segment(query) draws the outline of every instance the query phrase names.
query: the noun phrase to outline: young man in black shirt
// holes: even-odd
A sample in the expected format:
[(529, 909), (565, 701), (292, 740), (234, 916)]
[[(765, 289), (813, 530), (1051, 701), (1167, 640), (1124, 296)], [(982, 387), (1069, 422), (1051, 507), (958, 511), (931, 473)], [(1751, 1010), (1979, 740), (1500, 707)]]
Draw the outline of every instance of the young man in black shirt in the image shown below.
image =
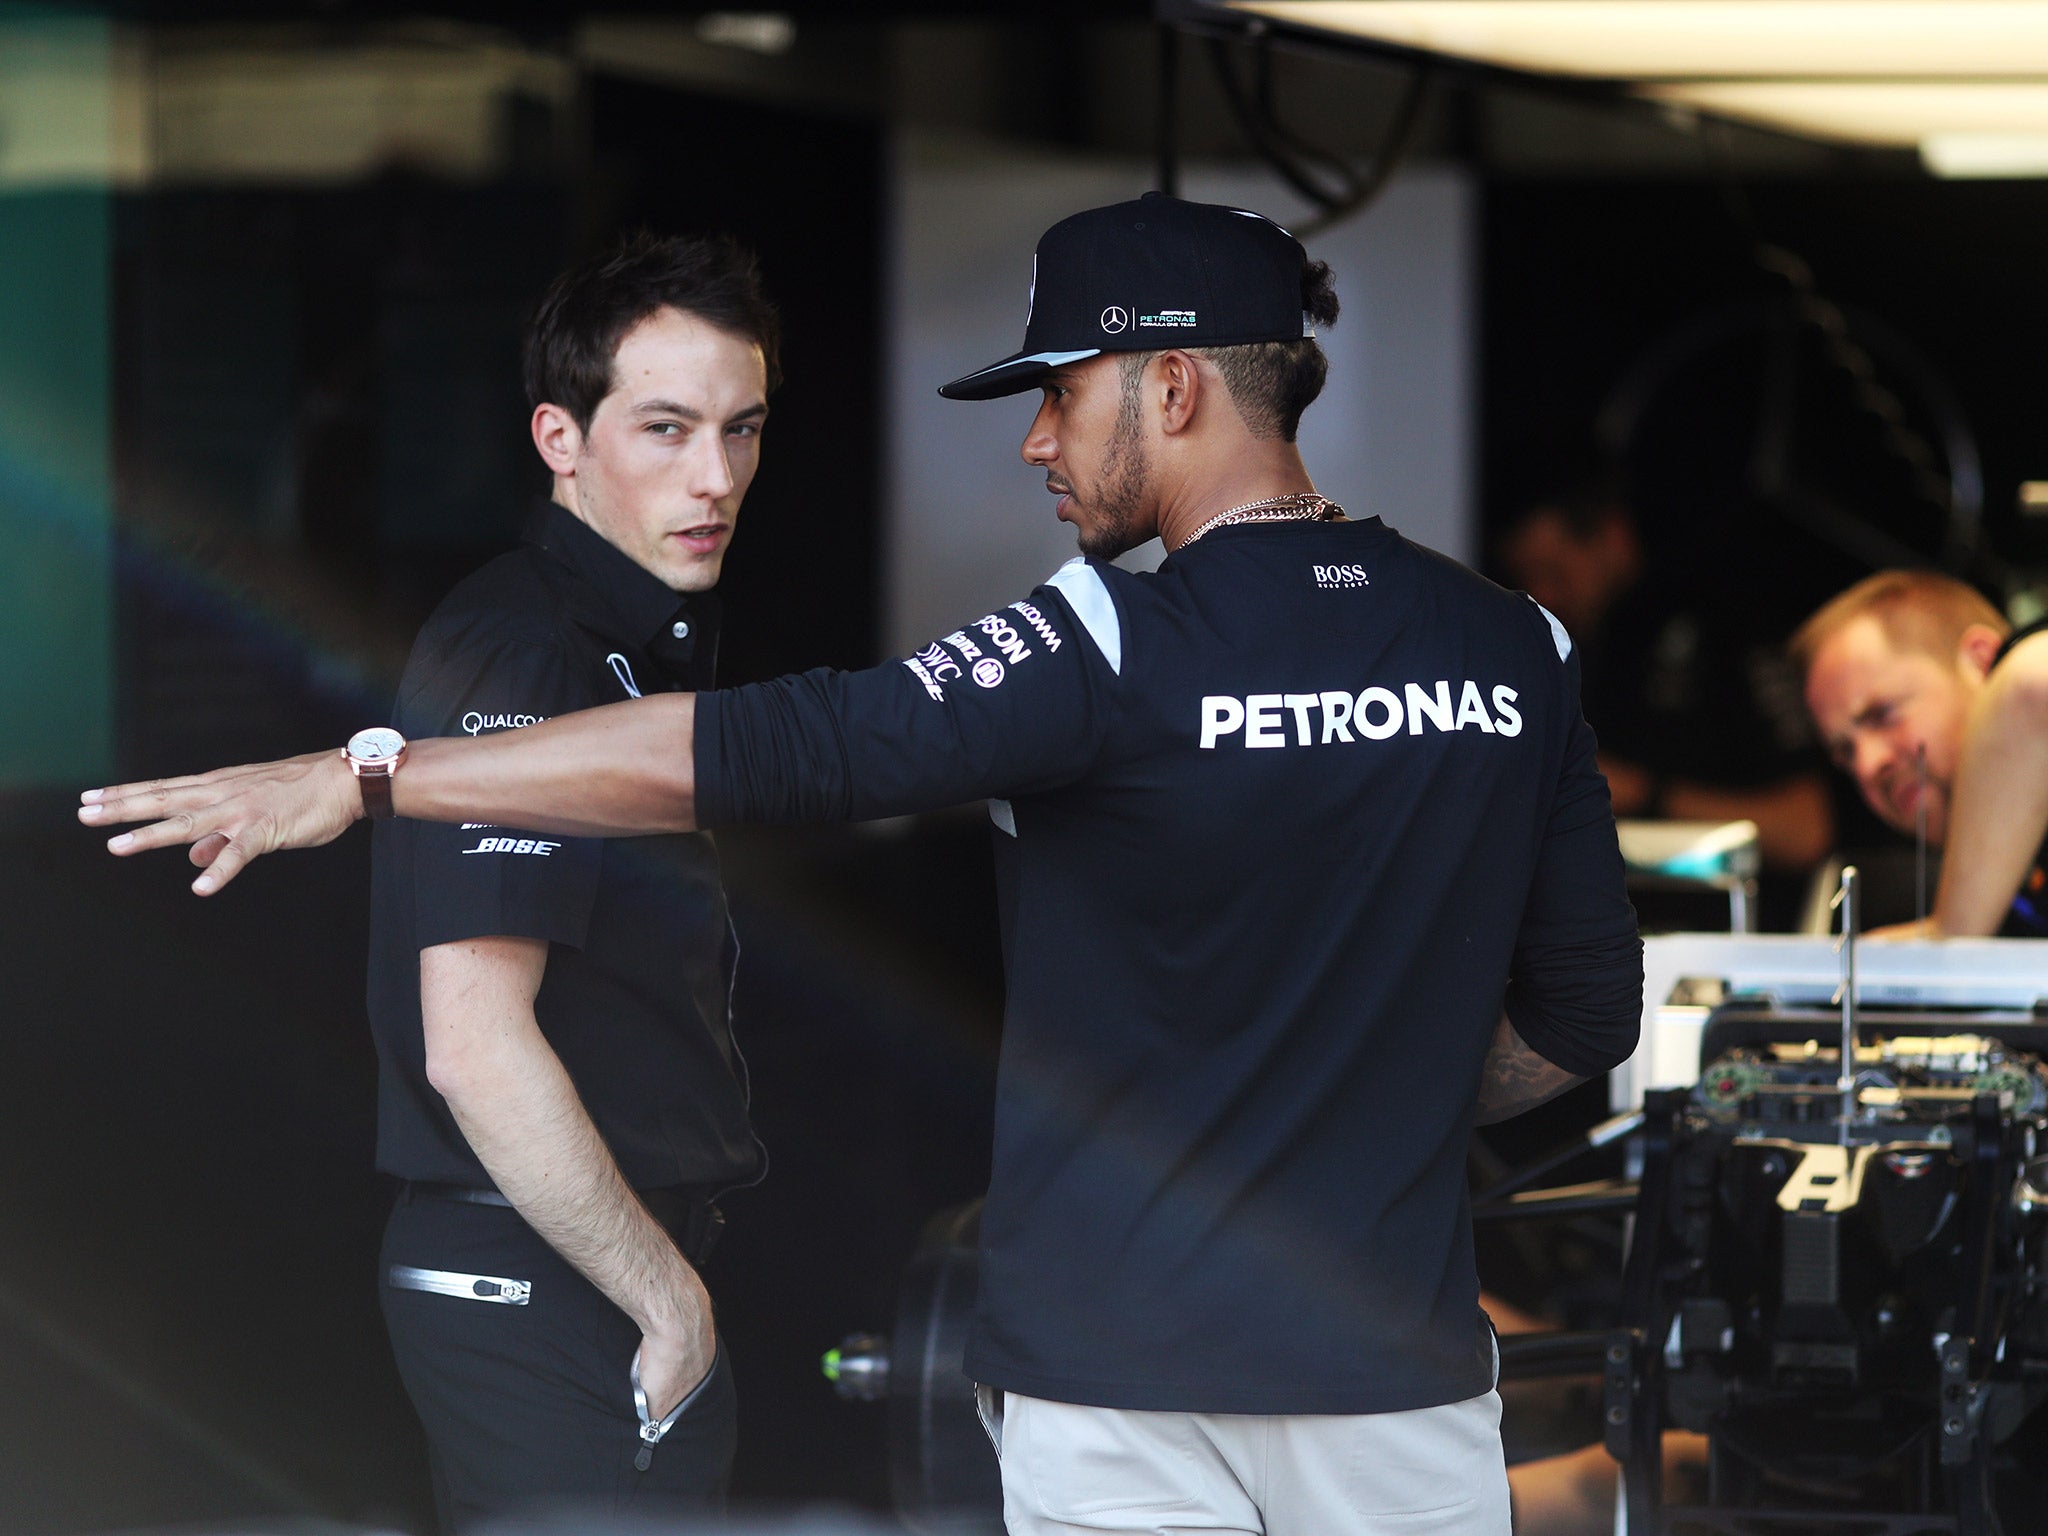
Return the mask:
[(2048, 642), (2040, 622), (2014, 633), (2006, 619), (1975, 588), (1931, 571), (1892, 570), (1870, 576), (1823, 605), (1792, 638), (1792, 654), (1805, 671), (1807, 701), (1831, 758), (1856, 781), (1873, 813), (1895, 829), (1943, 848), (1942, 872), (1932, 912), (1925, 920), (1873, 931), (1888, 937), (2048, 936), (2048, 686)]
[[(518, 818), (558, 833), (619, 833), (738, 820), (866, 819), (986, 797), (994, 825), (1009, 988), (979, 1297), (968, 1362), (1002, 1437), (1007, 1518), (1014, 1533), (1206, 1528), (1304, 1533), (1426, 1530), (1504, 1536), (1509, 1527), (1491, 1332), (1478, 1306), (1463, 1171), (1469, 1127), (1539, 1102), (1631, 1053), (1641, 1004), (1640, 952), (1569, 638), (1543, 610), (1317, 494), (1293, 440), (1326, 366), (1312, 330), (1336, 315), (1328, 270), (1258, 215), (1155, 196), (1063, 220), (1040, 241), (1025, 349), (944, 389), (968, 400), (1042, 390), (1024, 447), (1086, 553), (1033, 592), (893, 664), (596, 711), (485, 742), (424, 742), (389, 782), (399, 815)], [(206, 894), (263, 851), (328, 840), (364, 811), (357, 782), (332, 752), (247, 771), (101, 792), (88, 821), (168, 818), (111, 845), (120, 853), (192, 840)], [(1156, 534), (1170, 558), (1146, 576), (1104, 562)]]
[[(714, 848), (702, 833), (614, 841), (544, 836), (517, 826), (387, 821), (375, 831), (370, 1014), (380, 1058), (379, 1167), (407, 1181), (383, 1245), (383, 1303), (399, 1368), (429, 1434), (438, 1503), (449, 1525), (540, 1504), (640, 1512), (717, 1501), (733, 1455), (734, 1395), (695, 1262), (715, 1230), (717, 1194), (762, 1172), (726, 1011), (735, 955)], [(521, 546), (459, 584), (423, 628), (402, 681), (395, 725), (405, 735), (488, 737), (595, 704), (711, 686), (718, 641), (716, 581), (756, 464), (776, 358), (776, 322), (749, 257), (722, 241), (640, 238), (563, 275), (539, 308), (526, 349), (533, 441), (552, 474), (552, 498), (532, 515)]]

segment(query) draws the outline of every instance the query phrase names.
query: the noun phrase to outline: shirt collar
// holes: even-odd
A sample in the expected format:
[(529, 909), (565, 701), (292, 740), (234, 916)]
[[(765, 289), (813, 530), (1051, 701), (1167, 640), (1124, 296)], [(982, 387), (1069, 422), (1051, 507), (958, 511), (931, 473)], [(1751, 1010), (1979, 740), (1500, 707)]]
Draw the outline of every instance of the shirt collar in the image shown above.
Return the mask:
[(686, 622), (685, 636), (715, 627), (718, 607), (716, 595), (676, 593), (558, 503), (544, 502), (530, 519), (521, 536), (572, 571), (597, 602), (589, 617), (647, 649), (667, 650), (677, 621)]

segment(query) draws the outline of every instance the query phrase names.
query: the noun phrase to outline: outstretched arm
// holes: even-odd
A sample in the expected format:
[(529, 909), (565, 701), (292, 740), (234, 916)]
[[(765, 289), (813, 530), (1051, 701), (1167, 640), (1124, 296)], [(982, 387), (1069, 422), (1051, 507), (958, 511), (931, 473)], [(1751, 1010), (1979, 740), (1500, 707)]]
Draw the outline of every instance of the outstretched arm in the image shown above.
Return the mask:
[(2048, 634), (2024, 639), (1991, 671), (1970, 710), (1953, 788), (1942, 875), (1930, 926), (1932, 936), (1980, 936), (1996, 934), (2048, 828)]
[[(694, 694), (666, 694), (564, 715), (528, 728), (467, 739), (434, 739), (412, 743), (392, 786), (395, 813), (424, 821), (495, 823), (569, 835), (627, 835), (695, 829)], [(189, 843), (192, 862), (204, 870), (192, 887), (201, 896), (218, 892), (254, 858), (283, 849), (317, 846), (332, 840), (364, 813), (359, 788), (340, 750), (332, 750), (274, 762), (85, 792), (79, 819), (92, 826), (149, 823), (109, 839), (109, 850), (120, 856)]]
[(1483, 1066), (1477, 1101), (1475, 1124), (1490, 1124), (1513, 1117), (1550, 1100), (1587, 1079), (1571, 1073), (1545, 1059), (1524, 1041), (1507, 1016), (1503, 1013)]

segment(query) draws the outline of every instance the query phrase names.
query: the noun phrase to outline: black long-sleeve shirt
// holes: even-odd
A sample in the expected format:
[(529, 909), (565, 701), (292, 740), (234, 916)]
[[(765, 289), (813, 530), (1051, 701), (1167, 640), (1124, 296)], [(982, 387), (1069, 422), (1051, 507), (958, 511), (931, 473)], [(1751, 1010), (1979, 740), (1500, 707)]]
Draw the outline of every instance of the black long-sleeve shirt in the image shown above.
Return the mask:
[(1077, 559), (1032, 594), (900, 661), (857, 674), (818, 672), (703, 697), (697, 719), (698, 808), (704, 822), (878, 817), (988, 797), (995, 826), (1008, 999), (977, 1317), (967, 1364), (975, 1379), (1031, 1396), (1116, 1407), (1234, 1413), (1381, 1412), (1465, 1399), (1490, 1385), (1489, 1336), (1477, 1302), (1464, 1168), (1476, 1086), (1503, 1004), (1529, 1045), (1575, 1074), (1603, 1072), (1633, 1050), (1640, 1007), (1640, 947), (1568, 638), (1541, 608), (1368, 521), (1222, 527), (1144, 576)]

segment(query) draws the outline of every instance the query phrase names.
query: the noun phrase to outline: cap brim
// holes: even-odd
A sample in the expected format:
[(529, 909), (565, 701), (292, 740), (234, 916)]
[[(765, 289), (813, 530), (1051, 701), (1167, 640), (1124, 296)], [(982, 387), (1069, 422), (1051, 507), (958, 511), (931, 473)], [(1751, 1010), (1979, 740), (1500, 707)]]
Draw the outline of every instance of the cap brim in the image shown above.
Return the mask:
[(941, 386), (937, 392), (947, 399), (976, 401), (993, 399), (1035, 388), (1053, 368), (1101, 355), (1101, 348), (1083, 350), (1019, 353)]

